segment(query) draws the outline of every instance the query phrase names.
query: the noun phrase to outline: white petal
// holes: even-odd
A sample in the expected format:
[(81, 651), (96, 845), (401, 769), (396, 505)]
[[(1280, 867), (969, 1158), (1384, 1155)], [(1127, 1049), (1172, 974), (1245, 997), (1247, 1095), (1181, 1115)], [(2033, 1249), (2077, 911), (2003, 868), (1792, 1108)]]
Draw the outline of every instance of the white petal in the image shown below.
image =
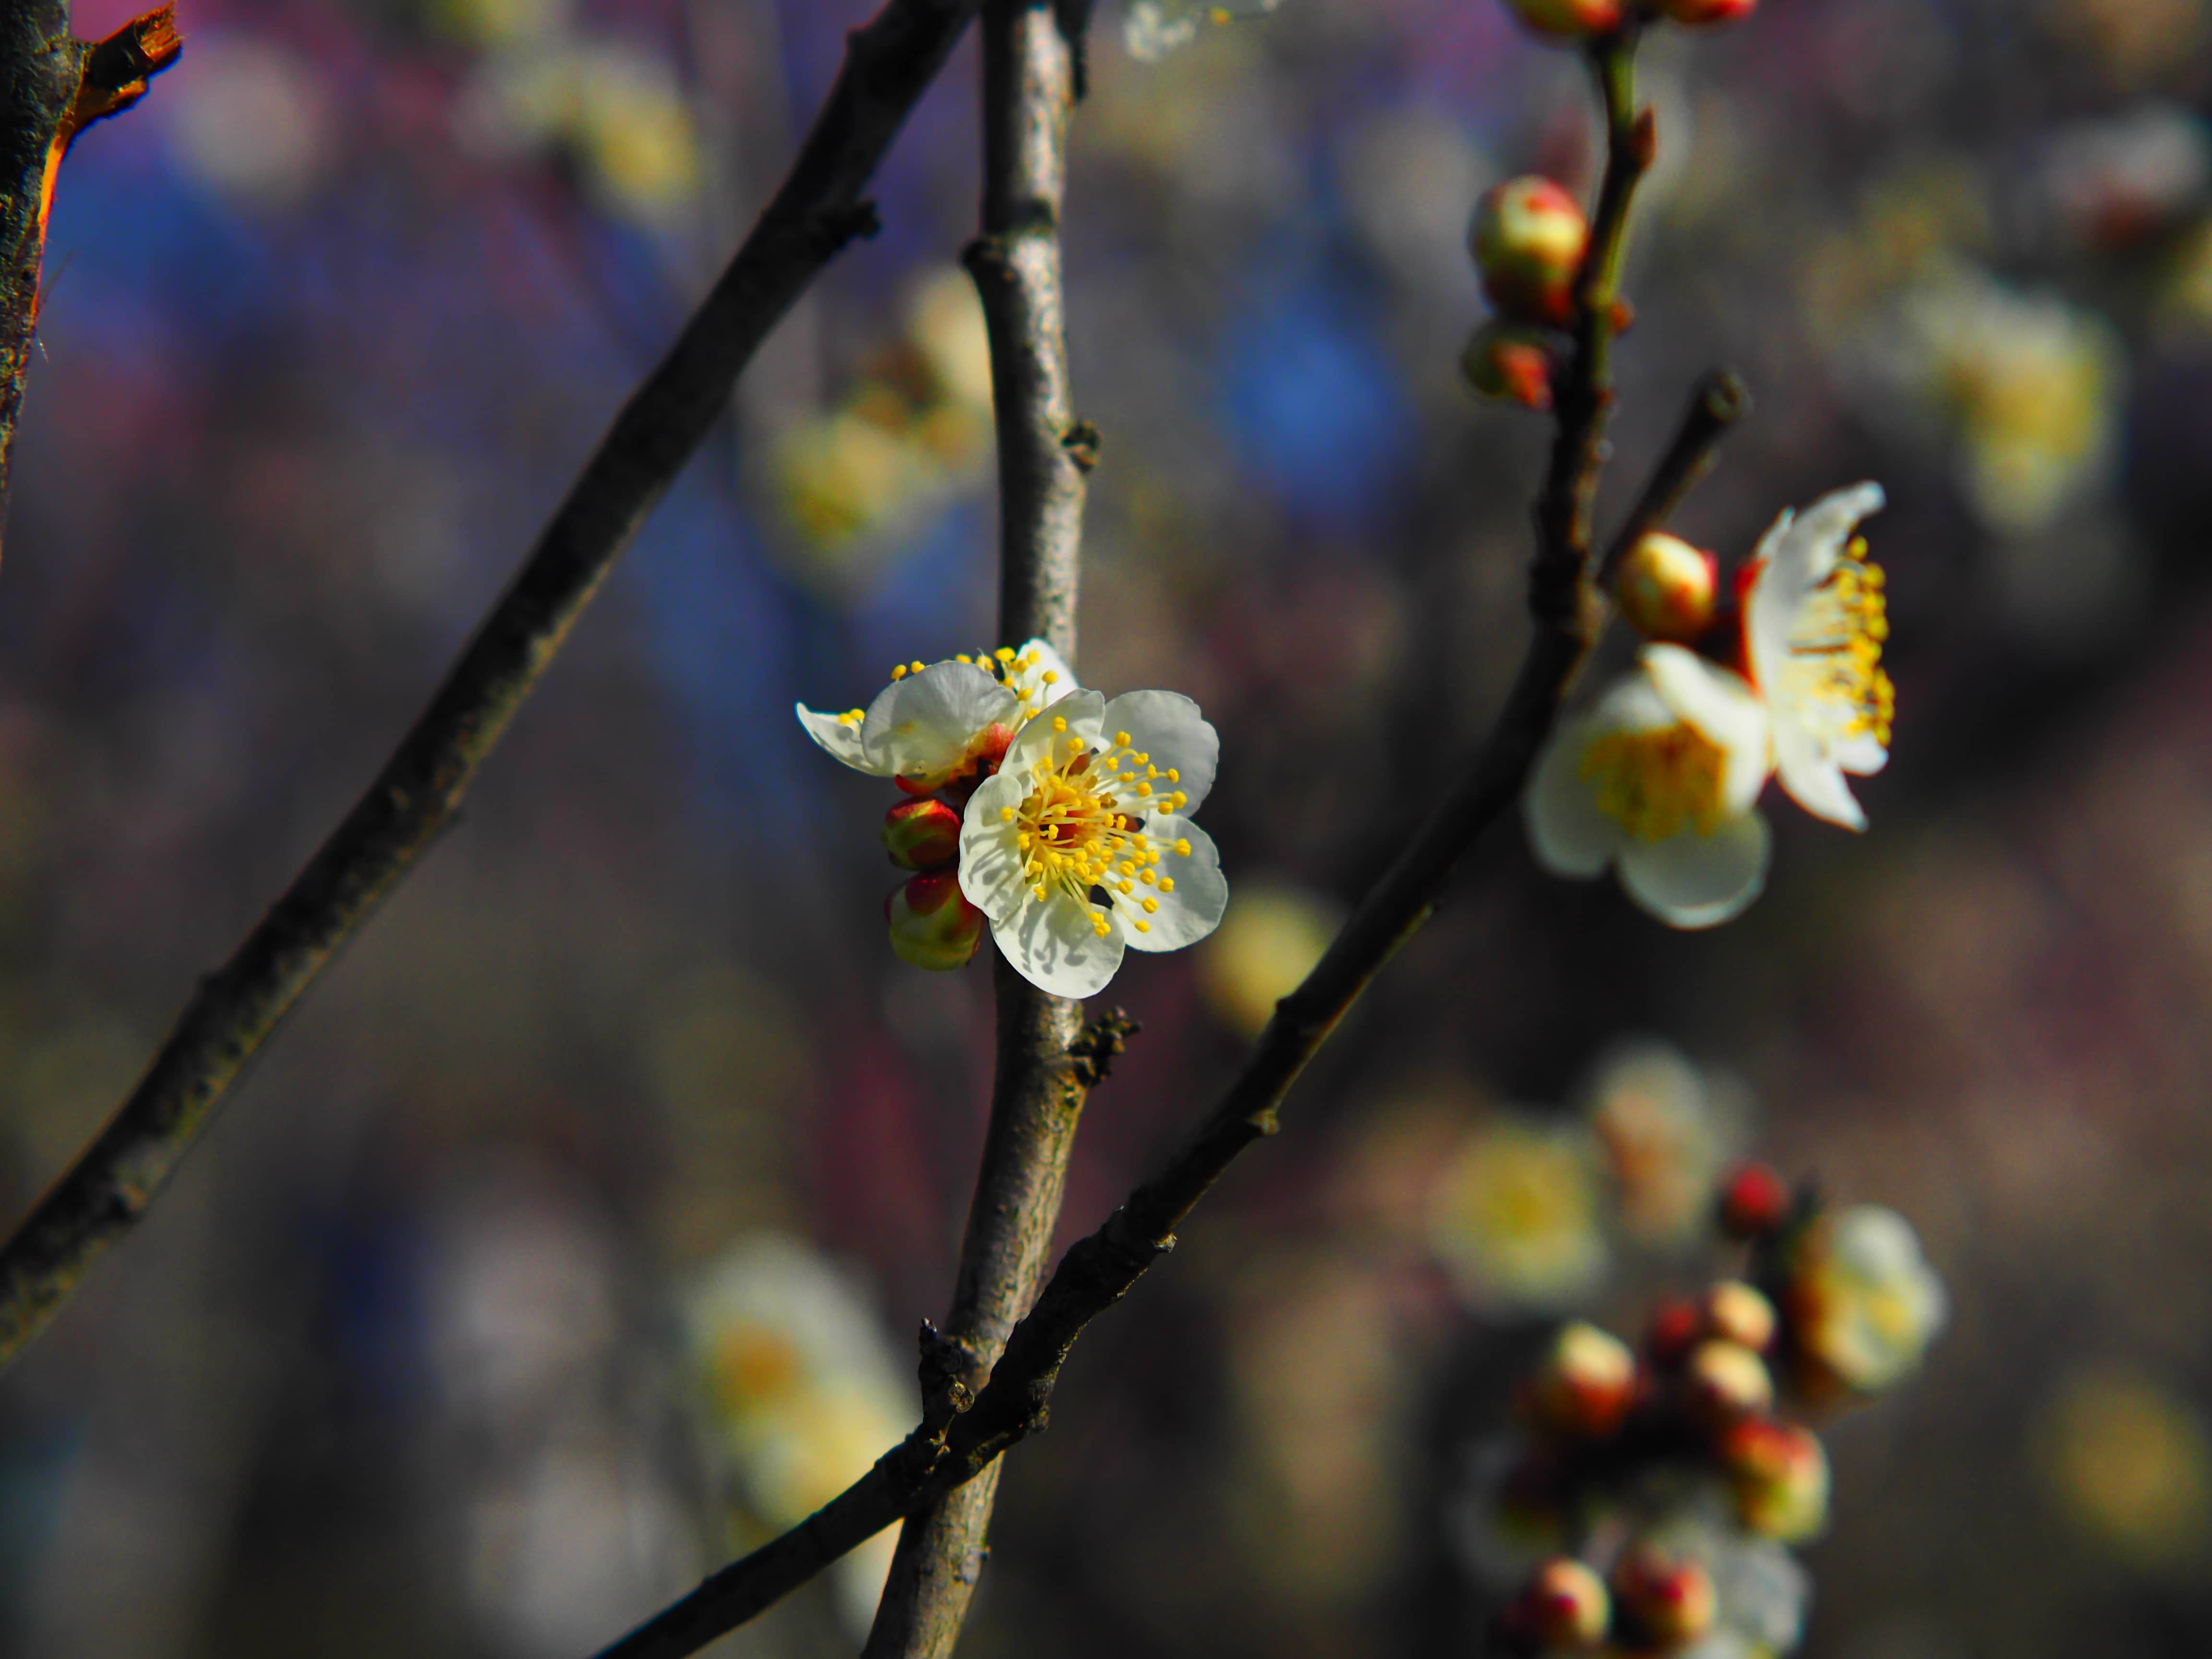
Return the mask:
[(1540, 865), (1556, 876), (1588, 879), (1601, 874), (1620, 848), (1625, 837), (1621, 825), (1599, 811), (1594, 789), (1580, 773), (1581, 758), (1597, 731), (1591, 718), (1561, 720), (1540, 758), (1522, 803), (1532, 848)]
[(844, 720), (836, 714), (810, 710), (796, 703), (793, 709), (805, 731), (817, 744), (846, 766), (872, 775), (886, 775), (889, 769), (870, 758), (862, 736), (863, 722)]
[(1814, 734), (1796, 722), (1784, 721), (1776, 729), (1777, 775), (1783, 788), (1801, 807), (1817, 817), (1856, 831), (1865, 829), (1865, 817), (1826, 744)]
[(1883, 769), (1888, 758), (1888, 751), (1870, 731), (1862, 731), (1832, 740), (1829, 751), (1838, 766), (1845, 772), (1862, 776), (1874, 775)]
[(988, 674), (970, 664), (940, 662), (896, 682), (870, 712), (864, 727), (867, 747), (896, 776), (920, 788), (933, 787), (967, 765), (972, 744), (994, 723), (1012, 729), (1018, 722), (1018, 699)]
[[(1162, 775), (1152, 786), (1160, 796), (1178, 790), (1188, 798), (1181, 811), (1185, 816), (1195, 812), (1209, 793), (1216, 777), (1219, 745), (1218, 732), (1201, 716), (1198, 704), (1182, 694), (1162, 690), (1143, 690), (1121, 695), (1105, 705), (1100, 731), (1110, 738), (1128, 731), (1133, 749), (1149, 756), (1149, 764)], [(1164, 781), (1170, 769), (1181, 775), (1174, 782)]]
[(1730, 817), (1748, 811), (1763, 787), (1770, 769), (1771, 748), (1766, 708), (1751, 686), (1739, 675), (1679, 646), (1656, 644), (1646, 647), (1640, 660), (1661, 697), (1677, 715), (1723, 751), (1727, 757), (1722, 792)]
[(1691, 830), (1656, 842), (1631, 841), (1620, 851), (1619, 864), (1621, 884), (1641, 907), (1668, 925), (1684, 929), (1705, 928), (1730, 920), (1747, 907), (1762, 890), (1771, 851), (1771, 836), (1763, 816), (1755, 811), (1739, 817), (1724, 820), (1708, 836)]
[[(1066, 754), (1065, 743), (1068, 737), (1080, 737), (1095, 745), (1100, 735), (1103, 695), (1093, 690), (1079, 690), (1054, 707), (1048, 716), (1035, 717), (1021, 726), (1002, 763), (1002, 773), (1018, 773), (1026, 777), (1037, 761), (1052, 753)], [(1063, 719), (1067, 723), (1065, 732), (1056, 730), (1054, 722)]]
[[(1132, 896), (1115, 895), (1118, 917), (1130, 949), (1159, 953), (1185, 947), (1211, 934), (1219, 924), (1229, 899), (1217, 848), (1206, 833), (1183, 816), (1162, 815), (1147, 820), (1146, 834), (1171, 844), (1185, 839), (1192, 850), (1187, 854), (1165, 850), (1152, 873), (1171, 878), (1175, 884), (1169, 893), (1138, 884)], [(1156, 900), (1157, 912), (1144, 913), (1142, 904), (1146, 896)], [(1139, 932), (1135, 924), (1140, 919), (1148, 924), (1148, 931)]]
[(1002, 770), (977, 787), (964, 812), (959, 846), (959, 880), (966, 897), (995, 922), (1011, 915), (1029, 894), (1018, 841), (1018, 825), (1001, 818), (1002, 810), (1018, 809), (1026, 790), (1023, 779)]
[(1051, 994), (1078, 999), (1091, 995), (1108, 984), (1121, 962), (1125, 945), (1119, 930), (1110, 927), (1105, 937), (1097, 936), (1091, 917), (1091, 908), (1060, 890), (1050, 890), (1045, 902), (1025, 902), (1009, 920), (994, 924), (994, 936), (1004, 955), (1026, 980)]
[(1019, 647), (1013, 663), (1008, 665), (1006, 682), (1029, 712), (1035, 713), (1080, 689), (1072, 669), (1055, 649), (1042, 639), (1033, 638)]
[(1886, 500), (1880, 484), (1868, 481), (1827, 495), (1798, 514), (1784, 510), (1763, 538), (1753, 558), (1758, 568), (1747, 600), (1746, 641), (1753, 673), (1762, 688), (1772, 693), (1787, 653), (1789, 638), (1808, 596), (1832, 573), (1843, 550), (1860, 520), (1882, 508)]

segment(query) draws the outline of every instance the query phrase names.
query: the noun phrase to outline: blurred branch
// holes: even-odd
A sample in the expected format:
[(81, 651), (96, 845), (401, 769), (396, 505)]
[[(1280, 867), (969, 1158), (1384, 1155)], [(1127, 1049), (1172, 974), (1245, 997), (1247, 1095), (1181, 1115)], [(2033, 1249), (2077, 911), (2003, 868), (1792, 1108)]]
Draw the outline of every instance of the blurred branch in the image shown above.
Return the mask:
[(16, 0), (0, 23), (0, 514), (4, 514), (14, 438), (35, 335), (45, 242), (52, 197), (61, 161), (77, 134), (94, 122), (126, 108), (146, 92), (149, 80), (174, 62), (182, 48), (170, 5), (133, 20), (96, 45), (70, 38), (69, 0)]
[[(1280, 1002), (1239, 1075), (1160, 1172), (1139, 1186), (1098, 1230), (1071, 1246), (1028, 1314), (1016, 1324), (986, 1385), (966, 1411), (935, 1413), (847, 1492), (797, 1529), (718, 1572), (694, 1593), (597, 1659), (678, 1659), (762, 1610), (900, 1515), (919, 1515), (991, 1469), (1007, 1449), (1046, 1426), (1058, 1372), (1083, 1329), (1174, 1247), (1176, 1230), (1243, 1149), (1276, 1133), (1279, 1107), (1306, 1066), (1375, 977), (1432, 913), (1456, 863), (1519, 795), (1564, 697), (1589, 653), (1604, 608), (1590, 582), (1590, 514), (1610, 390), (1607, 364), (1621, 248), (1633, 188), (1650, 161), (1651, 125), (1627, 113), (1629, 38), (1601, 47), (1598, 56), (1613, 143), (1565, 394), (1559, 399), (1553, 470), (1539, 509), (1540, 543), (1531, 571), (1534, 637), (1492, 733), (1463, 780), (1441, 799), (1300, 986)], [(1705, 470), (1717, 441), (1749, 406), (1733, 375), (1709, 375), (1631, 516), (1630, 527), (1657, 521)]]
[(1700, 380), (1678, 430), (1635, 506), (1610, 543), (1595, 579), (1601, 590), (1607, 586), (1622, 559), (1644, 534), (1662, 526), (1711, 465), (1719, 438), (1751, 411), (1752, 401), (1747, 387), (1732, 371), (1711, 370)]
[[(983, 173), (981, 236), (963, 254), (981, 301), (990, 345), (1001, 507), (1000, 643), (1043, 637), (1074, 665), (1082, 514), (1097, 435), (1074, 418), (1066, 356), (1060, 226), (1066, 190), (1067, 130), (1077, 95), (1078, 46), (1049, 0), (986, 0), (981, 20)], [(991, 1118), (944, 1336), (960, 1346), (969, 1370), (957, 1380), (969, 1395), (982, 1389), (1017, 1320), (1028, 1311), (1043, 1279), (1092, 1062), (1081, 1054), (1082, 1004), (1035, 988), (1000, 955), (994, 955), (998, 1041)], [(999, 1473), (990, 1468), (908, 1518), (862, 1659), (947, 1659), (960, 1636), (981, 1571)]]
[(91, 1263), (138, 1222), (250, 1058), (343, 945), (357, 932), (452, 818), (477, 769), (544, 673), (612, 565), (726, 408), (738, 375), (778, 319), (848, 241), (873, 230), (875, 211), (861, 193), (895, 135), (974, 14), (978, 0), (890, 0), (874, 21), (851, 33), (842, 68), (786, 181), (666, 356), (625, 405), (507, 588), (370, 787), (228, 960), (201, 983), (145, 1076), (96, 1139), (0, 1249), (0, 1364), (10, 1358), (43, 1328)]

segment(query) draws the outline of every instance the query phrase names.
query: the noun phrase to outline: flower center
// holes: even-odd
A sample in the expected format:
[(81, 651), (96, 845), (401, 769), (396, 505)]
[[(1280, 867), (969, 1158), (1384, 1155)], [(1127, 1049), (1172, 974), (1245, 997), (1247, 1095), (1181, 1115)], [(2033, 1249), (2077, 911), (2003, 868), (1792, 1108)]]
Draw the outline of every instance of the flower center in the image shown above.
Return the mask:
[[(1180, 781), (1175, 768), (1163, 772), (1121, 732), (1109, 745), (1096, 746), (1079, 735), (1065, 735), (1030, 768), (1030, 789), (1018, 807), (1002, 809), (1002, 817), (1014, 823), (1032, 896), (1042, 903), (1055, 888), (1085, 906), (1099, 938), (1111, 931), (1105, 911), (1091, 902), (1092, 890), (1104, 888), (1108, 903), (1130, 911), (1135, 930), (1148, 933), (1159, 902), (1147, 889), (1172, 893), (1174, 882), (1155, 870), (1165, 852), (1188, 856), (1190, 843), (1152, 834), (1125, 805), (1134, 805), (1139, 811), (1181, 810), (1188, 798), (1180, 790), (1156, 788)], [(1054, 733), (1066, 733), (1066, 720), (1054, 717)]]
[(1687, 826), (1709, 836), (1721, 821), (1727, 753), (1686, 721), (1663, 727), (1606, 732), (1594, 738), (1585, 749), (1580, 765), (1580, 775), (1595, 786), (1597, 808), (1638, 840), (1656, 842), (1673, 836)]
[(1854, 538), (1827, 581), (1808, 599), (1790, 637), (1793, 690), (1837, 707), (1844, 713), (1843, 736), (1870, 734), (1885, 750), (1890, 742), (1894, 702), (1893, 684), (1880, 664), (1883, 643), (1888, 636), (1883, 570), (1868, 560), (1864, 538)]

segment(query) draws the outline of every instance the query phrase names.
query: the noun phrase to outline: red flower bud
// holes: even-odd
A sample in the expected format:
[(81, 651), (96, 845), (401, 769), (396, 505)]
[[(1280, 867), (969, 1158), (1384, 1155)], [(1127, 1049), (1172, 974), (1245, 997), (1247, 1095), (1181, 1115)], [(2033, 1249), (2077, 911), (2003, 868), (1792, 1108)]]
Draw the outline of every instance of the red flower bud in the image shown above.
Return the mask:
[(1469, 233), (1469, 246), (1486, 294), (1505, 319), (1565, 327), (1575, 315), (1575, 288), (1589, 242), (1589, 224), (1577, 199), (1550, 179), (1531, 175), (1512, 179), (1490, 190), (1480, 200)]
[(1713, 556), (1667, 533), (1654, 532), (1641, 536), (1625, 556), (1615, 573), (1614, 589), (1623, 616), (1646, 637), (1687, 645), (1704, 634), (1713, 619), (1717, 592), (1717, 562)]
[(882, 826), (882, 840), (893, 865), (909, 870), (934, 870), (957, 862), (963, 820), (961, 815), (939, 799), (926, 798), (903, 802), (888, 810)]
[(1721, 1460), (1731, 1476), (1740, 1518), (1747, 1529), (1788, 1543), (1802, 1542), (1817, 1534), (1826, 1522), (1830, 1486), (1829, 1467), (1823, 1445), (1816, 1435), (1800, 1425), (1760, 1417), (1747, 1417), (1729, 1428), (1719, 1445)]
[(1683, 1367), (1685, 1402), (1692, 1414), (1708, 1425), (1723, 1428), (1744, 1417), (1765, 1412), (1774, 1404), (1774, 1384), (1765, 1362), (1750, 1349), (1735, 1342), (1714, 1340), (1699, 1343), (1692, 1352)]
[(1710, 1286), (1701, 1301), (1705, 1334), (1762, 1354), (1773, 1340), (1778, 1316), (1771, 1302), (1756, 1288), (1740, 1281), (1724, 1280)]
[(1668, 19), (1685, 26), (1696, 27), (1732, 22), (1748, 15), (1756, 7), (1757, 0), (1658, 0), (1658, 10)]
[(1676, 1555), (1648, 1541), (1638, 1541), (1625, 1551), (1613, 1570), (1611, 1589), (1617, 1606), (1637, 1635), (1662, 1650), (1686, 1645), (1711, 1629), (1717, 1611), (1717, 1592), (1708, 1569), (1693, 1559)]
[(1611, 1620), (1610, 1597), (1602, 1581), (1589, 1566), (1571, 1557), (1560, 1556), (1543, 1561), (1506, 1609), (1504, 1617), (1506, 1631), (1521, 1644), (1546, 1654), (1591, 1650), (1602, 1640)]
[(1462, 374), (1471, 386), (1481, 395), (1509, 401), (1540, 412), (1553, 407), (1553, 378), (1558, 347), (1542, 330), (1493, 322), (1475, 331), (1460, 360)]
[(1620, 27), (1624, 10), (1620, 0), (1506, 0), (1510, 9), (1527, 25), (1544, 33), (1569, 39), (1591, 37), (1609, 33)]
[(1539, 1426), (1572, 1438), (1606, 1439), (1619, 1431), (1637, 1395), (1637, 1365), (1627, 1346), (1593, 1325), (1576, 1321), (1563, 1327), (1528, 1382), (1523, 1398), (1528, 1412)]
[(1645, 1349), (1654, 1365), (1669, 1369), (1681, 1363), (1703, 1334), (1704, 1323), (1701, 1310), (1687, 1299), (1675, 1298), (1662, 1304), (1655, 1312), (1645, 1335)]
[(893, 950), (904, 962), (936, 971), (963, 967), (974, 955), (988, 927), (988, 919), (961, 891), (956, 872), (947, 870), (917, 875), (889, 896), (884, 908)]
[(1730, 1237), (1747, 1242), (1762, 1237), (1778, 1229), (1790, 1212), (1790, 1193), (1780, 1176), (1769, 1166), (1754, 1161), (1740, 1166), (1726, 1181), (1718, 1203), (1721, 1229)]

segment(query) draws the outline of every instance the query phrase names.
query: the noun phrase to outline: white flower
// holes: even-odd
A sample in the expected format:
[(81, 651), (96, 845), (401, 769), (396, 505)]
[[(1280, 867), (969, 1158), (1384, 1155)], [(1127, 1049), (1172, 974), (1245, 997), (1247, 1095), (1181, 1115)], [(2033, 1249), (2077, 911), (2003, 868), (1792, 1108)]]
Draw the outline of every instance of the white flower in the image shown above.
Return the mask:
[(1613, 684), (1587, 714), (1562, 721), (1538, 763), (1523, 803), (1532, 844), (1539, 861), (1555, 874), (1587, 879), (1617, 864), (1623, 887), (1647, 912), (1678, 928), (1704, 928), (1731, 919), (1754, 900), (1763, 885), (1770, 850), (1770, 831), (1754, 804), (1770, 769), (1769, 721), (1759, 698), (1740, 676), (1676, 645), (1646, 645), (1636, 672)]
[(1855, 830), (1866, 827), (1863, 813), (1844, 775), (1872, 775), (1887, 763), (1894, 690), (1879, 662), (1887, 631), (1882, 570), (1867, 561), (1864, 542), (1851, 536), (1859, 521), (1885, 504), (1881, 486), (1866, 483), (1826, 495), (1799, 515), (1784, 510), (1755, 550), (1743, 617), (1746, 649), (1753, 678), (1769, 713), (1777, 773), (1783, 789), (1813, 815)]
[(1189, 818), (1210, 791), (1216, 771), (1218, 737), (1191, 700), (1175, 693), (1147, 690), (1107, 701), (1094, 691), (1079, 691), (1020, 728), (997, 772), (968, 801), (961, 840), (960, 880), (967, 897), (989, 917), (999, 947), (1023, 975), (1048, 994), (1088, 997), (1109, 982), (1127, 948), (1163, 952), (1193, 944), (1214, 931), (1225, 908), (1227, 892), (1214, 844)]
[(1200, 21), (1225, 22), (1235, 17), (1261, 15), (1276, 9), (1281, 0), (1132, 0), (1124, 18), (1123, 45), (1134, 59), (1153, 62), (1188, 43), (1195, 35)]
[(1611, 1264), (1602, 1221), (1597, 1150), (1587, 1134), (1510, 1115), (1480, 1125), (1443, 1162), (1431, 1198), (1428, 1220), (1431, 1249), (1464, 1298), (1479, 1309), (1505, 1307), (1541, 1311), (1571, 1310), (1599, 1288)]
[(919, 662), (894, 668), (890, 683), (867, 708), (834, 714), (794, 706), (800, 723), (815, 742), (845, 765), (871, 775), (890, 777), (911, 794), (928, 794), (967, 773), (989, 770), (1027, 719), (1077, 689), (1073, 672), (1054, 647), (1035, 638), (1023, 646), (924, 665)]
[(1916, 1367), (1948, 1315), (1944, 1286), (1923, 1258), (1917, 1237), (1905, 1218), (1886, 1207), (1860, 1205), (1825, 1216), (1800, 1245), (1792, 1267), (1788, 1295), (1797, 1341), (1806, 1356), (1850, 1390), (1868, 1394), (1887, 1388)]

